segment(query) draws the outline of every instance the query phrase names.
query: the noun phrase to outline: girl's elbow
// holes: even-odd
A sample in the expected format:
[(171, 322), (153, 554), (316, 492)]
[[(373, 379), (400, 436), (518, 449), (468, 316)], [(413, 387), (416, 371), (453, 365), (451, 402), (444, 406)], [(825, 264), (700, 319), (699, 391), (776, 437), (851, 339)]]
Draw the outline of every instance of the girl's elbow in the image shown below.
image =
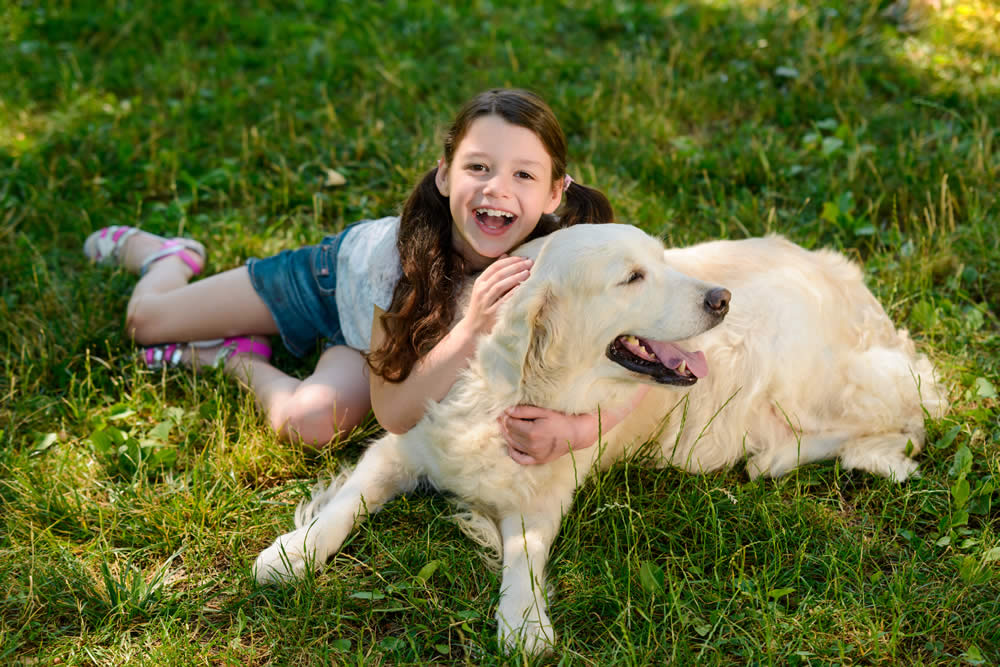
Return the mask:
[(395, 435), (401, 435), (409, 431), (411, 427), (406, 426), (398, 424), (385, 424), (380, 421), (380, 423), (386, 431)]
[(399, 415), (388, 413), (379, 410), (373, 405), (373, 412), (376, 419), (382, 428), (388, 432), (396, 435), (400, 435), (408, 431), (412, 428), (413, 424), (408, 422)]

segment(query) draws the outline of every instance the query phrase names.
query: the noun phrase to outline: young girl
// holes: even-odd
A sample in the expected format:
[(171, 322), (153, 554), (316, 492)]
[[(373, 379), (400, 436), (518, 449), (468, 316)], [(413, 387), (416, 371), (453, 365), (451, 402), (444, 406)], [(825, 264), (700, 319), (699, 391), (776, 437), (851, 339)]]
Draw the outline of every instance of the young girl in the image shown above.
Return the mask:
[[(420, 420), (427, 400), (442, 400), (474, 351), (477, 337), (491, 330), (499, 305), (529, 274), (531, 261), (506, 254), (522, 242), (576, 222), (612, 222), (614, 214), (604, 194), (573, 182), (566, 174), (566, 140), (553, 112), (540, 98), (526, 91), (501, 89), (483, 92), (463, 106), (447, 133), (442, 157), (411, 193), (400, 216), (358, 223), (314, 246), (289, 251), (189, 284), (204, 266), (205, 247), (189, 239), (166, 239), (128, 227), (107, 227), (89, 236), (83, 249), (93, 261), (119, 264), (141, 276), (128, 305), (126, 328), (137, 343), (146, 347), (142, 354), (147, 366), (223, 364), (224, 371), (250, 388), (275, 431), (283, 438), (320, 447), (359, 424), (371, 408), (382, 426), (393, 433), (405, 432)], [(512, 457), (523, 463), (542, 463), (575, 448), (590, 446), (598, 437), (597, 415), (566, 415), (530, 406), (516, 406), (501, 421)], [(271, 349), (261, 337), (278, 334), (291, 352), (302, 357), (322, 338), (327, 344), (313, 373), (302, 381), (269, 364)], [(456, 301), (466, 274), (478, 272), (467, 309), (456, 322)], [(624, 415), (602, 415), (601, 426), (606, 431)]]

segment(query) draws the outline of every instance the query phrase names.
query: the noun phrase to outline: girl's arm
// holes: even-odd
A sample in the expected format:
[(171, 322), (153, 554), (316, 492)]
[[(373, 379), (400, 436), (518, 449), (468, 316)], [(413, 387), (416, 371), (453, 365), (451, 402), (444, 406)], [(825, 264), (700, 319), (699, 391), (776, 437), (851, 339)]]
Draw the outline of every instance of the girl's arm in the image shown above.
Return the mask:
[[(468, 361), (475, 352), (478, 337), (490, 331), (494, 325), (497, 310), (515, 288), (528, 277), (532, 261), (526, 258), (503, 256), (491, 264), (475, 281), (469, 305), (462, 318), (441, 341), (417, 362), (405, 380), (398, 383), (389, 382), (377, 375), (370, 373), (370, 393), (373, 412), (384, 429), (397, 434), (407, 432), (423, 417), (428, 400), (439, 401), (447, 394), (461, 370), (467, 367)], [(380, 314), (377, 310), (373, 323), (371, 347), (376, 350), (386, 338)]]
[(588, 448), (594, 444), (601, 433), (607, 433), (631, 413), (650, 389), (647, 384), (637, 390), (629, 404), (616, 411), (609, 410), (596, 414), (570, 415), (528, 405), (520, 405), (509, 409), (499, 418), (500, 426), (508, 445), (508, 454), (517, 462), (525, 465), (547, 463), (573, 450)]

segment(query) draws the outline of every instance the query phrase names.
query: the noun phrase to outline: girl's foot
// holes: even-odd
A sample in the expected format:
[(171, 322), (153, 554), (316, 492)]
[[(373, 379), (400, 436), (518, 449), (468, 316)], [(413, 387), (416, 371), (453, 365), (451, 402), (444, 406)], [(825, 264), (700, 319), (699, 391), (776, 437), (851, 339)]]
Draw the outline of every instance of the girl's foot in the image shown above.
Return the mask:
[(179, 263), (177, 267), (184, 267), (193, 275), (200, 273), (205, 262), (206, 252), (202, 244), (191, 239), (181, 238), (168, 239), (132, 227), (122, 226), (109, 226), (101, 229), (91, 234), (85, 241), (84, 252), (93, 262), (104, 264), (115, 264), (121, 266), (130, 272), (142, 275), (156, 262), (166, 260)]
[(149, 369), (157, 370), (166, 367), (186, 366), (191, 367), (222, 366), (228, 369), (241, 362), (253, 359), (268, 362), (273, 351), (265, 338), (259, 337), (240, 337), (153, 346), (141, 348), (140, 358)]

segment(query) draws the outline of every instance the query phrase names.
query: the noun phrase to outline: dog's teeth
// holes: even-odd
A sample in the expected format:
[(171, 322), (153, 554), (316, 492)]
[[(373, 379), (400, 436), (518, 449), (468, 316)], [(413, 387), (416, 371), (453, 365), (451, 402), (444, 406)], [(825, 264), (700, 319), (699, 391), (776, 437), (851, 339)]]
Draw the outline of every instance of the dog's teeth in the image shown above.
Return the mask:
[(677, 374), (682, 374), (686, 372), (687, 371), (687, 367), (686, 362), (682, 360), (680, 364), (676, 369)]
[(638, 338), (633, 335), (631, 335), (625, 338), (625, 342), (630, 345), (634, 345), (638, 346), (639, 342)]

